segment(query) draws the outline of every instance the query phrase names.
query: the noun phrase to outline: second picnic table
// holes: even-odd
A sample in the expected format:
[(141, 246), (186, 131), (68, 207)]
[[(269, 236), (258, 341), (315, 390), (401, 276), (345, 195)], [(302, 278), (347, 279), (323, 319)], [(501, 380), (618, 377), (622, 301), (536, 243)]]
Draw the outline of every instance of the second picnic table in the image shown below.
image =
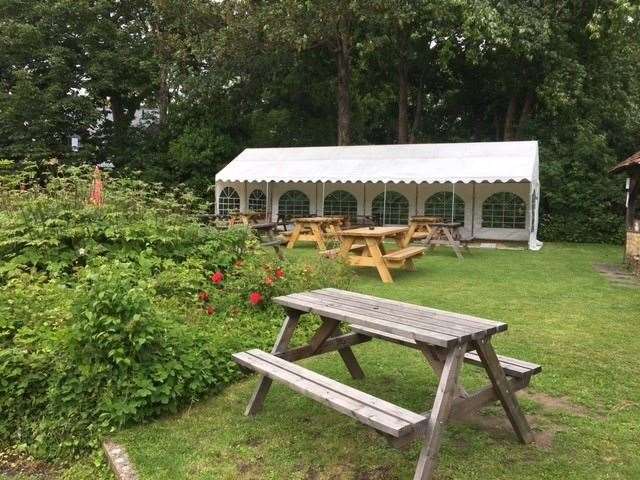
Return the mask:
[(232, 212), (229, 217), (229, 226), (240, 224), (248, 226), (256, 222), (256, 220), (265, 216), (265, 213), (255, 212)]
[[(405, 237), (409, 231), (408, 227), (366, 227), (346, 230), (341, 231), (342, 242), (338, 254), (351, 265), (361, 267), (375, 267), (384, 283), (393, 283), (393, 278), (389, 270), (391, 268), (404, 268), (411, 271), (415, 270), (413, 258), (420, 256), (427, 248), (418, 246), (405, 246)], [(384, 238), (391, 238), (397, 243), (400, 249), (390, 253), (385, 253)]]
[(326, 245), (325, 240), (327, 236), (339, 236), (341, 231), (340, 225), (342, 224), (343, 219), (339, 217), (304, 217), (293, 219), (294, 223), (294, 227), (289, 237), (287, 248), (292, 249), (298, 241), (310, 241), (315, 243), (320, 250), (326, 250)]

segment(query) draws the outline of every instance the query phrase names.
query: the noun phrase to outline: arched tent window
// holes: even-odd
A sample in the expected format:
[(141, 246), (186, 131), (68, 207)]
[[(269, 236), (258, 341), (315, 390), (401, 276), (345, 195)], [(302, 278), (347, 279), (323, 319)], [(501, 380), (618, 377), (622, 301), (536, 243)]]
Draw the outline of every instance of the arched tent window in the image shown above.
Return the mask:
[(237, 191), (231, 187), (225, 187), (220, 193), (218, 200), (218, 211), (220, 215), (228, 215), (235, 211), (239, 211), (240, 207), (240, 197)]
[(453, 209), (453, 221), (455, 222), (464, 223), (465, 215), (465, 209), (464, 200), (458, 195), (451, 192), (442, 191), (434, 194), (425, 201), (424, 208), (424, 214), (427, 216), (439, 217), (447, 221), (451, 221), (452, 217), (452, 207)]
[(498, 228), (521, 229), (525, 229), (526, 213), (526, 205), (524, 200), (516, 194), (509, 192), (500, 192), (492, 195), (484, 201), (482, 209), (482, 226), (486, 228)]
[(292, 218), (296, 218), (309, 216), (310, 212), (310, 205), (309, 198), (302, 192), (298, 190), (291, 190), (284, 193), (280, 198), (278, 204), (278, 214), (288, 220)]
[(354, 195), (344, 190), (336, 190), (325, 197), (323, 213), (327, 216), (342, 216), (351, 221), (355, 221), (357, 214), (357, 201)]
[(256, 189), (251, 192), (248, 199), (248, 207), (249, 211), (261, 213), (266, 212), (266, 195), (262, 190)]
[(372, 203), (372, 215), (375, 222), (380, 225), (384, 223), (389, 224), (395, 224), (399, 225), (408, 223), (409, 205), (407, 198), (403, 195), (394, 191), (388, 191), (386, 194), (386, 208), (383, 216), (383, 211), (385, 203), (385, 194), (381, 193), (375, 197)]

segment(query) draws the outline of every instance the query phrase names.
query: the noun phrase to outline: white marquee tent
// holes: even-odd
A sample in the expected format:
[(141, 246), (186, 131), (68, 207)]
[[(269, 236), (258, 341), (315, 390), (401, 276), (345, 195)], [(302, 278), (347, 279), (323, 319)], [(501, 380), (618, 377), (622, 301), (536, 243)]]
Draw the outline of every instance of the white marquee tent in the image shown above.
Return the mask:
[(218, 213), (225, 214), (232, 210), (265, 210), (274, 220), (278, 213), (293, 216), (317, 214), (371, 215), (383, 224), (405, 223), (411, 215), (433, 215), (462, 222), (461, 236), (467, 239), (528, 241), (529, 247), (536, 250), (542, 245), (536, 238), (538, 222), (539, 186), (538, 168), (539, 162), (537, 142), (500, 142), (329, 147), (275, 148), (246, 149), (216, 175), (216, 208)]

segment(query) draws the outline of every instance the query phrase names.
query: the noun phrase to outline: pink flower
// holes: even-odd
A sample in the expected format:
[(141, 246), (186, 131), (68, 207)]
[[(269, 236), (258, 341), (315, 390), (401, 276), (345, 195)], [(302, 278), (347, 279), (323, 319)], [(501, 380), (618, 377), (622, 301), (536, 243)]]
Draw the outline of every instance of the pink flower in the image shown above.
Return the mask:
[(206, 309), (207, 316), (208, 315), (210, 316), (214, 315), (216, 311), (215, 310), (212, 306), (208, 306)]
[(284, 270), (281, 268), (279, 268), (275, 270), (275, 276), (280, 279), (283, 278), (284, 278), (285, 274)]
[(221, 284), (224, 279), (224, 275), (220, 271), (216, 271), (215, 273), (211, 275), (210, 279), (213, 283), (217, 285)]
[(268, 286), (272, 286), (274, 282), (274, 280), (271, 276), (267, 276), (265, 279), (265, 284)]
[(263, 301), (263, 297), (261, 293), (259, 292), (252, 292), (249, 296), (249, 301), (252, 305), (256, 306), (262, 302)]

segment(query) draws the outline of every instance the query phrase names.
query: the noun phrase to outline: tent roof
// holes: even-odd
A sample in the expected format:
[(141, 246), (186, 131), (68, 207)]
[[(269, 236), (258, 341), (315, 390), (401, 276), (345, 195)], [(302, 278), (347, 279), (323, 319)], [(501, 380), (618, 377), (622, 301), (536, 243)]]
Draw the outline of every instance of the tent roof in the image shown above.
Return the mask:
[(538, 182), (538, 144), (534, 141), (520, 142), (501, 142), (355, 146), (333, 147), (307, 147), (246, 149), (217, 174), (216, 181), (285, 182), (383, 182), (388, 183), (509, 182)]

